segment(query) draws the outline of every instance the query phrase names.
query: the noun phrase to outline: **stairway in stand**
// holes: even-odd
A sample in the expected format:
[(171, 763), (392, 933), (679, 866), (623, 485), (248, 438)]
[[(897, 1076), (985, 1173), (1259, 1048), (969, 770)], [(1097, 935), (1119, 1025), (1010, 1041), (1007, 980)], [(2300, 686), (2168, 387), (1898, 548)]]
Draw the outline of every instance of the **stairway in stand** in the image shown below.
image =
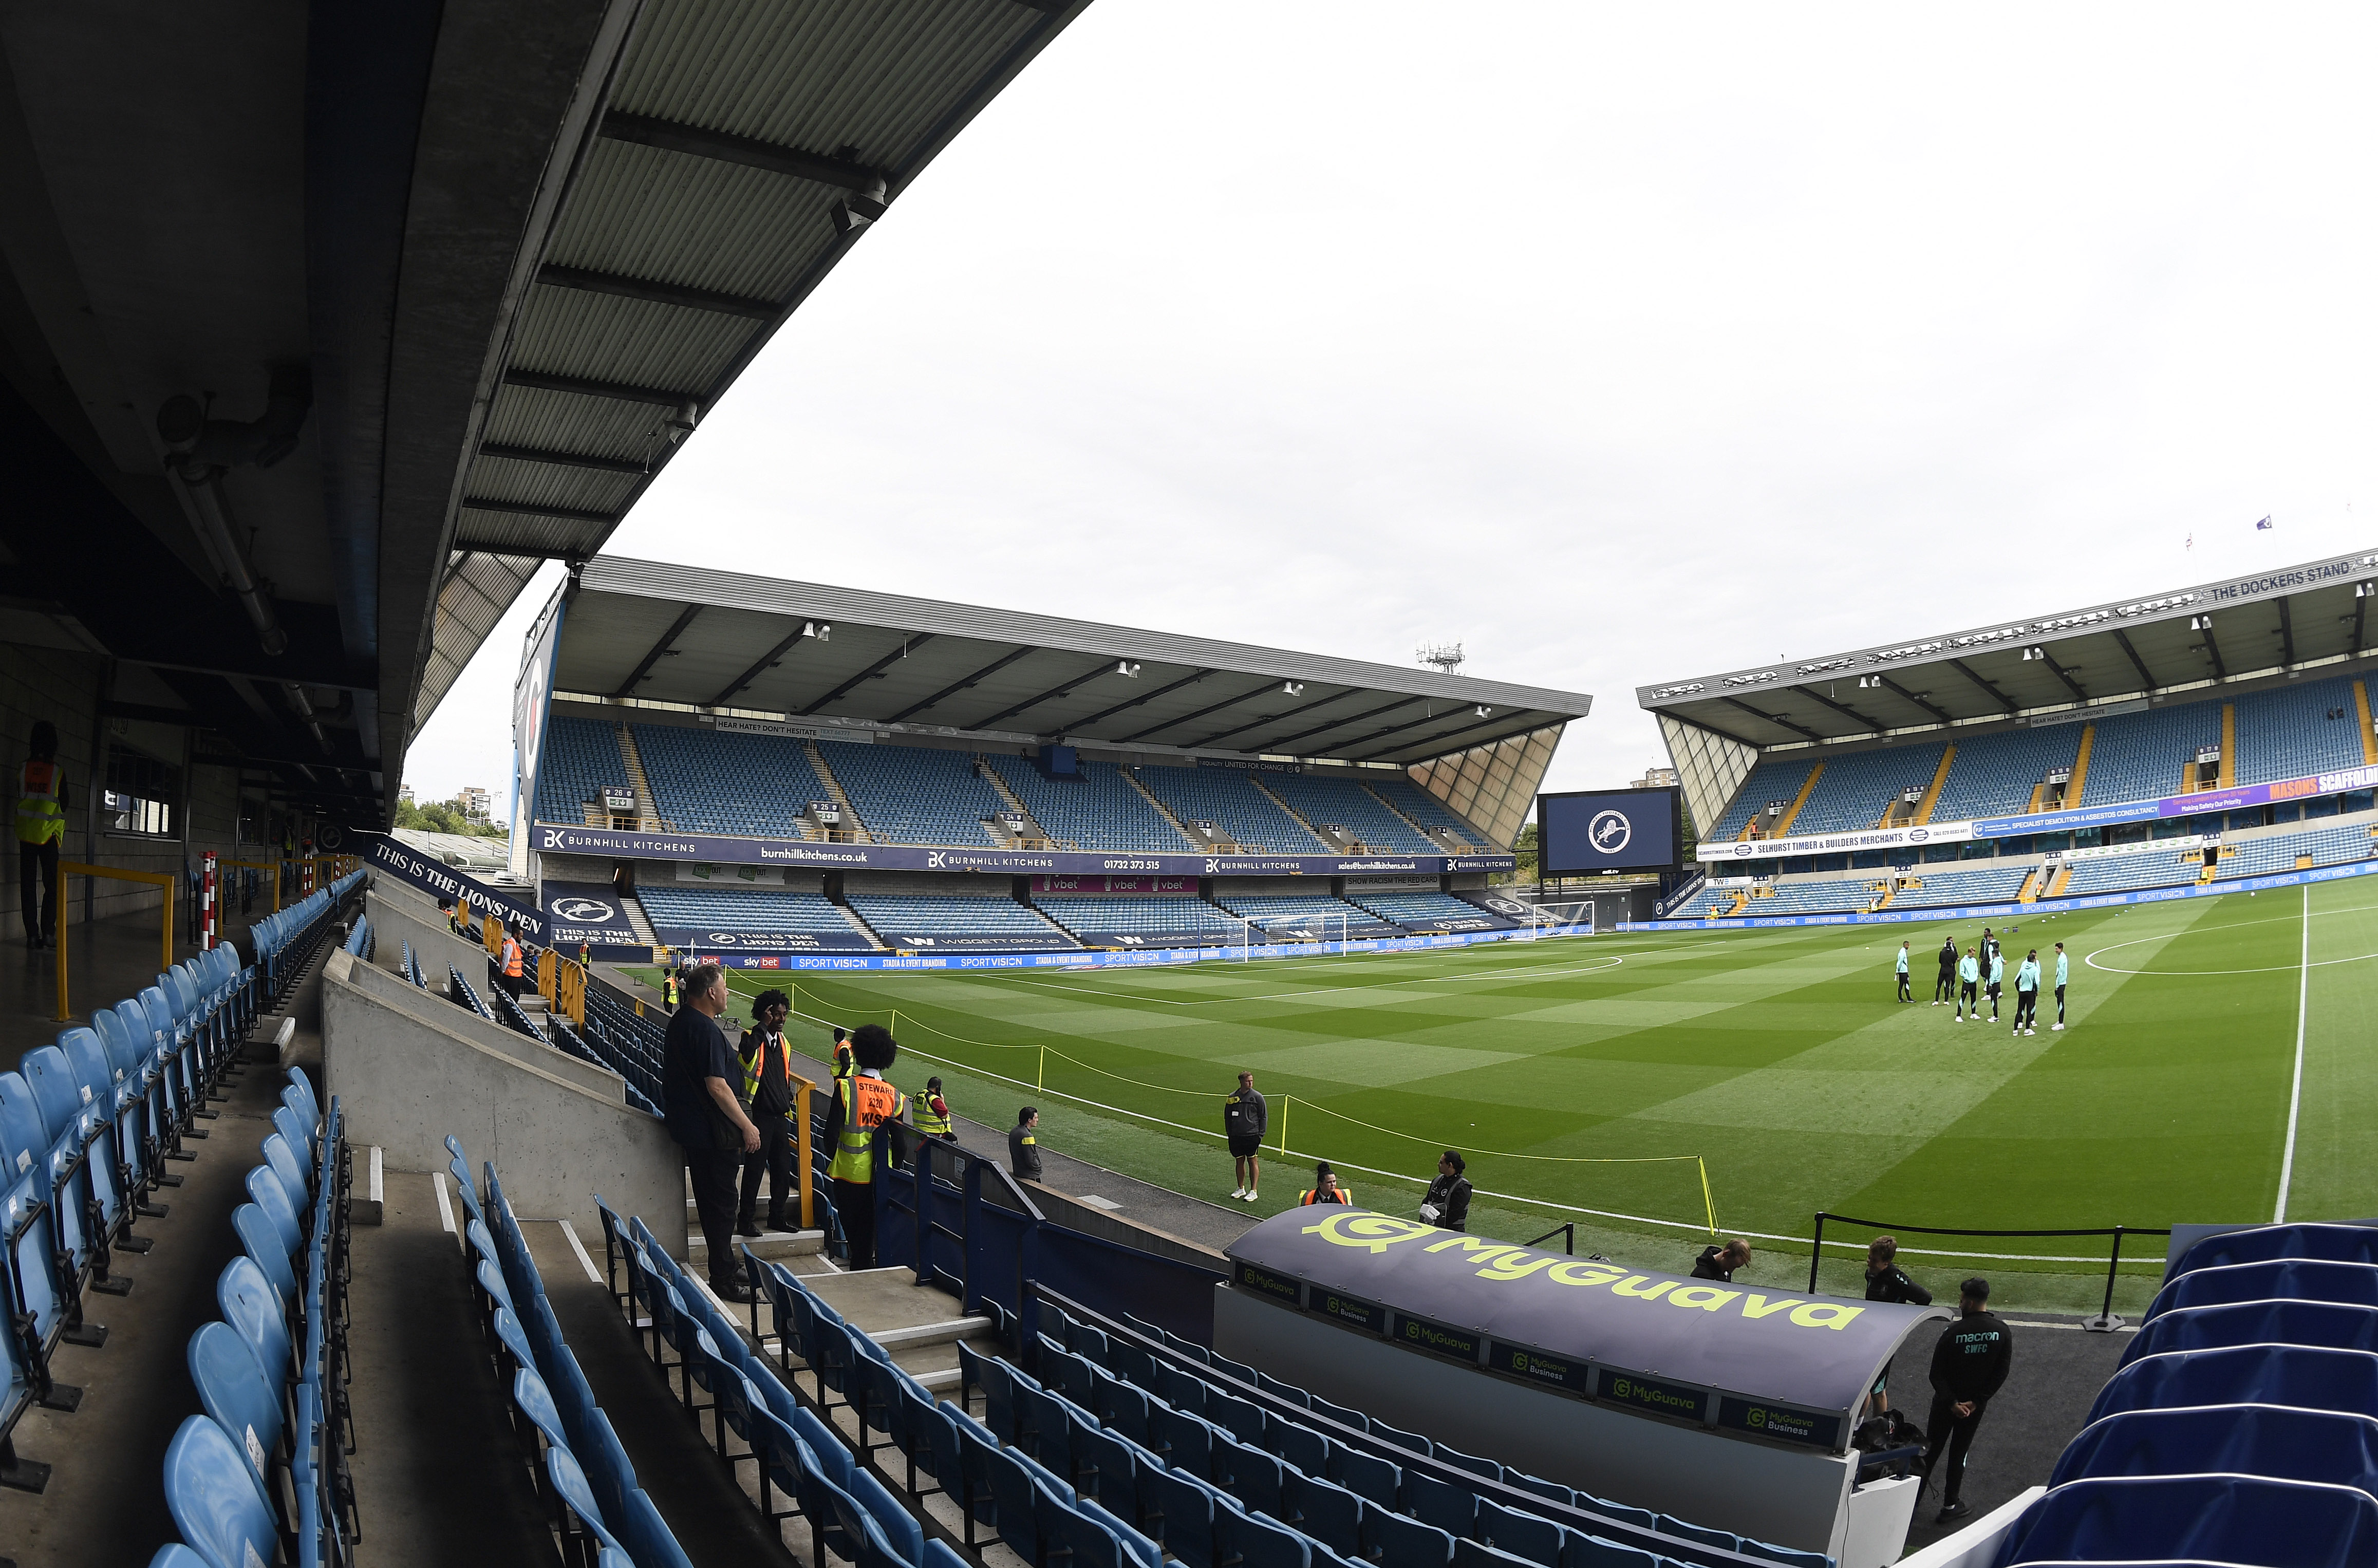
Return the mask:
[(617, 727), (617, 737), (623, 764), (636, 800), (636, 812), (640, 831), (673, 831), (672, 826), (661, 819), (631, 728), (623, 723)]
[(1135, 767), (1126, 766), (1118, 768), (1119, 774), (1191, 848), (1201, 848), (1195, 838), (1167, 805), (1151, 792), (1138, 777)]
[(1339, 847), (1330, 844), (1327, 838), (1299, 811), (1280, 795), (1266, 787), (1257, 773), (1250, 772), (1245, 775), (1249, 782), (1268, 800), (1285, 813), (1327, 850), (1339, 853)]
[(832, 802), (840, 810), (844, 822), (853, 836), (850, 841), (860, 845), (875, 842), (814, 741), (804, 740), (802, 743), (804, 754)]

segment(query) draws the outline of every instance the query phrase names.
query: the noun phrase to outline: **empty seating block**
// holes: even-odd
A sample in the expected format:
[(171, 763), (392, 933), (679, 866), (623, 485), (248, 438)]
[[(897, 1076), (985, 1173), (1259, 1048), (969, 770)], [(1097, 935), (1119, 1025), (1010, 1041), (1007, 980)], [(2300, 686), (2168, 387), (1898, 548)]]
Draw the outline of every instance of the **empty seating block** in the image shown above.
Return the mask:
[(632, 732), (658, 814), (678, 831), (775, 838), (803, 838), (802, 819), (810, 803), (825, 800), (826, 793), (799, 742), (780, 737), (736, 734), (672, 726), (637, 725)]
[(1040, 942), (1051, 948), (1073, 947), (1075, 944), (1039, 912), (1006, 897), (852, 893), (849, 897), (851, 907), (882, 936), (899, 945), (908, 939), (1026, 938)]
[(1868, 876), (1820, 879), (1778, 878), (1771, 898), (1753, 898), (1741, 913), (1749, 917), (1856, 911), (1866, 910), (1877, 896), (1868, 884), (1883, 874)]
[(1283, 773), (1268, 776), (1265, 782), (1308, 821), (1317, 826), (1333, 823), (1346, 827), (1369, 850), (1405, 853), (1442, 852), (1443, 848), (1380, 802), (1357, 779), (1325, 775)]
[(557, 715), (550, 720), (538, 778), (534, 818), (539, 821), (574, 825), (584, 822), (584, 805), (599, 802), (604, 786), (623, 787), (630, 781), (614, 726), (606, 722)]
[(1398, 935), (1396, 927), (1347, 900), (1327, 896), (1280, 896), (1249, 897), (1233, 896), (1217, 899), (1226, 911), (1252, 921), (1259, 930), (1268, 933), (1289, 927), (1317, 939), (1339, 940), (1341, 930), (1346, 938)]
[(2234, 723), (2238, 754), (2234, 773), (2237, 784), (2244, 785), (2312, 776), (2324, 772), (2360, 766), (2363, 763), (2360, 719), (2351, 680), (2327, 680), (2293, 685), (2236, 699)]
[(1137, 769), (1138, 779), (1182, 821), (1210, 820), (1246, 850), (1273, 853), (1321, 853), (1328, 848), (1263, 791), (1245, 770), (1221, 768), (1149, 767)]
[(1902, 889), (1891, 905), (1893, 910), (2007, 902), (2012, 901), (2033, 867), (2023, 865), (1956, 871), (1924, 870), (1922, 887)]
[(2052, 770), (2073, 766), (2084, 725), (2074, 723), (2035, 729), (2022, 729), (1958, 742), (1956, 754), (1929, 819), (1939, 823), (2027, 813), (2036, 789)]
[(2060, 897), (2074, 897), (2156, 887), (2184, 885), (2198, 880), (2203, 865), (2203, 850), (2180, 851), (2165, 850), (2074, 862), (2072, 874)]
[(981, 847), (997, 841), (984, 824), (1005, 807), (993, 787), (978, 776), (975, 757), (967, 752), (908, 746), (875, 745), (820, 741), (818, 748), (871, 836), (875, 841)]
[(712, 927), (729, 932), (802, 932), (849, 935), (853, 930), (840, 910), (821, 893), (781, 889), (717, 889), (667, 884), (637, 887), (636, 896), (655, 928), (687, 929)]
[(1768, 802), (1781, 800), (1787, 804), (1796, 799), (1816, 763), (1811, 757), (1760, 762), (1752, 770), (1708, 838), (1721, 842), (1737, 839), (1755, 814), (1762, 813)]
[(1075, 934), (1139, 935), (1166, 937), (1195, 937), (1218, 943), (1238, 942), (1243, 931), (1241, 922), (1211, 904), (1194, 898), (1144, 897), (1048, 896), (1037, 906), (1058, 923)]
[(2221, 879), (2265, 874), (2295, 869), (2299, 859), (2309, 856), (2316, 866), (2369, 859), (2377, 844), (2365, 823), (2296, 833), (2278, 834), (2236, 842), (2233, 852), (2221, 858), (2216, 874)]
[(1454, 896), (1439, 892), (1359, 894), (1351, 900), (1381, 919), (1411, 930), (1435, 930), (1449, 921), (1469, 927), (1508, 927), (1516, 923)]
[(1788, 832), (1793, 836), (1854, 832), (1874, 827), (1904, 788), (1928, 789), (1937, 773), (1945, 745), (1936, 742), (1838, 755), (1829, 758), (1808, 802), (1793, 819)]
[(995, 754), (985, 759), (1052, 839), (1069, 842), (1077, 850), (1178, 853), (1194, 848), (1110, 762), (1082, 761), (1077, 779), (1052, 779), (1043, 776), (1030, 759)]
[(1472, 825), (1405, 774), (1366, 774), (1362, 782), (1403, 814), (1426, 828), (1447, 828), (1474, 848), (1484, 850), (1498, 848), (1487, 834)]
[(2183, 778), (2198, 747), (2218, 745), (2221, 739), (2221, 704), (2204, 702), (2096, 720), (2083, 803), (2093, 804), (2156, 799), (2180, 793)]

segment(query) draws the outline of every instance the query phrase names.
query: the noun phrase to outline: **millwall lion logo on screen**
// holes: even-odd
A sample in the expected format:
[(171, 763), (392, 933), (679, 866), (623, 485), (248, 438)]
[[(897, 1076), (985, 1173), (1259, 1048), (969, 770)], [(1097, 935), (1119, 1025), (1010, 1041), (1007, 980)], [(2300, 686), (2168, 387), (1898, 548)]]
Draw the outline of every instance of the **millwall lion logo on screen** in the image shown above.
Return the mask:
[(557, 902), (552, 912), (557, 919), (572, 924), (597, 925), (608, 923), (616, 912), (610, 904), (596, 899), (582, 898), (567, 898)]
[(1589, 838), (1598, 853), (1614, 856), (1624, 850), (1631, 838), (1631, 822), (1622, 812), (1613, 809), (1600, 812), (1592, 819), (1589, 826)]

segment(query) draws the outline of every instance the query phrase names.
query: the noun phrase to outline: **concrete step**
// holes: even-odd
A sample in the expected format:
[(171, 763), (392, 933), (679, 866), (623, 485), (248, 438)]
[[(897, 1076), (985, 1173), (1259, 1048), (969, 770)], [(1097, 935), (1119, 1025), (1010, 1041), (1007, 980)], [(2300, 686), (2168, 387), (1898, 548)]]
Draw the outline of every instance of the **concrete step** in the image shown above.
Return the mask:
[(973, 1340), (991, 1333), (996, 1326), (985, 1316), (972, 1315), (933, 1322), (876, 1332), (871, 1335), (884, 1350), (896, 1352)]
[[(763, 1260), (783, 1260), (822, 1253), (824, 1236), (822, 1229), (794, 1232), (765, 1232), (757, 1238), (737, 1237), (739, 1244), (749, 1248), (753, 1255)], [(697, 1228), (689, 1236), (689, 1267), (707, 1262), (707, 1243)]]

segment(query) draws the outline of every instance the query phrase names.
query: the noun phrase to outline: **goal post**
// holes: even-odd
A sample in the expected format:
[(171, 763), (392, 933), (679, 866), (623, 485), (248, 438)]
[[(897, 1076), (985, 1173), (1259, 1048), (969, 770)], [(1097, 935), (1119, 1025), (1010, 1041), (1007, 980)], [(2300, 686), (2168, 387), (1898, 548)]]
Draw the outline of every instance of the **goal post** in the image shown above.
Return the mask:
[(1529, 906), (1530, 940), (1555, 936), (1590, 935), (1595, 933), (1595, 905), (1591, 899), (1568, 902), (1543, 903)]

